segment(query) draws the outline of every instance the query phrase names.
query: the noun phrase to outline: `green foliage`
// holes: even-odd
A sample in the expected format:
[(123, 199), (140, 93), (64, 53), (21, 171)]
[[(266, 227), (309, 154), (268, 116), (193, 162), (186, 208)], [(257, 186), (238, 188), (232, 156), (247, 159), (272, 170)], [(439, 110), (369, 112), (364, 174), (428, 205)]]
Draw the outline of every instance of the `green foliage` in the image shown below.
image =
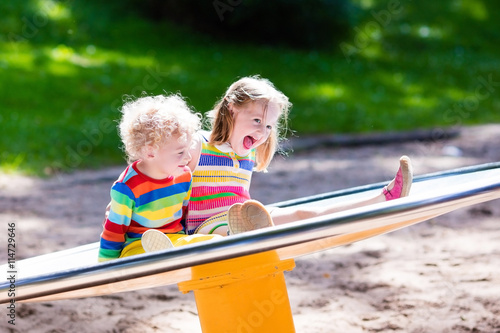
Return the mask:
[(183, 25), (227, 41), (251, 42), (257, 45), (278, 45), (305, 48), (333, 47), (342, 39), (346, 37), (352, 27), (354, 8), (348, 0), (275, 0), (271, 1), (263, 0), (218, 0), (210, 1), (188, 0), (181, 1), (171, 0), (130, 0), (131, 6), (136, 9), (147, 17), (159, 20), (166, 18)]
[(258, 46), (245, 42), (231, 43), (191, 31), (165, 21), (147, 21), (123, 2), (32, 0), (21, 1), (3, 0), (0, 4), (2, 15), (0, 27), (0, 124), (3, 133), (0, 143), (0, 166), (2, 170), (41, 174), (107, 165), (124, 162), (116, 127), (123, 96), (179, 92), (200, 112), (209, 110), (230, 84), (239, 77), (256, 74), (268, 78), (293, 101), (290, 126), (297, 134), (402, 130), (418, 128), (447, 127), (500, 121), (500, 74), (498, 17), (500, 8), (499, 2), (475, 0), (433, 1), (402, 1), (358, 0), (353, 2), (360, 8), (355, 25), (339, 47), (321, 51), (295, 50), (280, 46)]

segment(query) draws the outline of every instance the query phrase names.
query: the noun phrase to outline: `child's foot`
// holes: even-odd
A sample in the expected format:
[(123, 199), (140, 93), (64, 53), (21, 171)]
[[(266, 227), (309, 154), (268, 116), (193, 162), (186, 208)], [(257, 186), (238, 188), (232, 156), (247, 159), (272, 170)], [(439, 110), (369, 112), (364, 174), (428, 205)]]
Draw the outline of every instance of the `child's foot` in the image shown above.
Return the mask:
[(400, 159), (400, 166), (396, 175), (394, 179), (383, 189), (383, 193), (385, 197), (386, 201), (397, 199), (403, 197), (408, 196), (411, 188), (413, 177), (413, 173), (410, 159), (406, 156), (402, 156)]
[(150, 252), (159, 251), (165, 249), (172, 248), (174, 247), (170, 239), (163, 233), (157, 230), (153, 229), (149, 229), (142, 235), (141, 242), (143, 247), (146, 252)]
[(223, 236), (227, 236), (228, 232), (228, 224), (226, 221), (227, 217), (223, 215), (219, 214), (215, 218), (211, 217), (201, 224), (195, 229), (194, 234), (202, 234), (206, 235), (217, 234)]
[(259, 202), (254, 200), (248, 200), (242, 204), (239, 203), (232, 205), (228, 211), (228, 225), (230, 234), (237, 234), (253, 230), (274, 226), (274, 224), (270, 215), (266, 208)]

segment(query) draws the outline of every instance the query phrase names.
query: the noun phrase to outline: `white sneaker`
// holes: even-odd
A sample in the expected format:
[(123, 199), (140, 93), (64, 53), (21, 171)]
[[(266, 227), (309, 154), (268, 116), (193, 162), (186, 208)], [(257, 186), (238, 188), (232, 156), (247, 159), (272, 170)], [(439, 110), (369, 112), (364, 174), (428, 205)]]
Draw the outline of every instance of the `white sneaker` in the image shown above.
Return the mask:
[(248, 231), (275, 226), (270, 215), (266, 208), (259, 202), (254, 200), (248, 200), (242, 204), (239, 203), (232, 205), (228, 211), (228, 225), (230, 234), (237, 234)]
[(170, 239), (163, 233), (157, 230), (153, 229), (149, 229), (142, 235), (141, 242), (143, 247), (146, 252), (153, 252), (174, 247)]

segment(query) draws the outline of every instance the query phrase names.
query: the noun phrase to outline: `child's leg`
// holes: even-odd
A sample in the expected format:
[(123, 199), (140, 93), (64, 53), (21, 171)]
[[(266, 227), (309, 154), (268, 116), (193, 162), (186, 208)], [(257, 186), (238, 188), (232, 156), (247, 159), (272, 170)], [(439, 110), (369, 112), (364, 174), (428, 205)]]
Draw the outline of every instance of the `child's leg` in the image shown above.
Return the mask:
[(228, 211), (228, 223), (230, 234), (236, 234), (268, 227), (275, 226), (271, 217), (268, 211), (260, 202), (253, 200), (249, 200), (241, 204), (233, 204)]
[(384, 188), (382, 193), (387, 201), (397, 199), (403, 197), (408, 196), (410, 191), (413, 179), (413, 172), (411, 163), (410, 159), (406, 156), (402, 156), (400, 159), (400, 166), (394, 179)]
[(131, 256), (132, 256), (145, 253), (145, 251), (142, 245), (141, 240), (137, 240), (129, 244), (121, 251), (120, 258)]
[(357, 201), (335, 204), (325, 207), (316, 207), (312, 208), (302, 207), (297, 208), (293, 207), (279, 208), (272, 208), (271, 215), (273, 220), (276, 225), (297, 221), (347, 210), (395, 199), (406, 196), (409, 194), (413, 178), (411, 163), (408, 157), (404, 156), (400, 158), (400, 166), (394, 179), (385, 187), (381, 193), (374, 197)]
[(220, 235), (190, 235), (180, 234), (165, 234), (157, 230), (151, 229), (146, 231), (143, 235), (141, 239), (142, 246), (145, 252), (152, 252), (186, 245), (208, 240), (210, 240), (221, 237)]
[(195, 229), (194, 234), (199, 234), (210, 235), (215, 234), (223, 236), (227, 236), (229, 231), (228, 224), (228, 216), (227, 212), (222, 212), (211, 217), (206, 220)]
[(202, 242), (209, 240), (219, 239), (223, 237), (222, 236), (217, 234), (207, 235), (198, 234), (195, 234), (191, 235), (181, 235), (181, 236), (174, 239), (170, 238), (173, 242), (174, 247), (176, 247)]
[(154, 229), (150, 229), (143, 233), (141, 240), (142, 245), (146, 253), (147, 252), (152, 252), (174, 247), (172, 241), (163, 233), (159, 231)]
[(248, 200), (243, 203), (237, 203), (231, 206), (228, 212), (224, 212), (216, 215), (208, 219), (195, 230), (195, 234), (218, 234), (224, 236), (231, 234), (236, 234), (248, 231), (269, 227), (274, 225), (271, 217), (268, 211), (260, 202), (253, 200)]

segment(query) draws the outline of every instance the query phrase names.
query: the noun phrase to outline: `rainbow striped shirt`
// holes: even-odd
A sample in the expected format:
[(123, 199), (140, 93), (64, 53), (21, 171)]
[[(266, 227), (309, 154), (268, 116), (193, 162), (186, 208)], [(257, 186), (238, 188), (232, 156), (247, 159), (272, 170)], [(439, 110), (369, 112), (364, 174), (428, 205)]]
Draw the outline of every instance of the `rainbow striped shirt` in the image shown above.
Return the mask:
[(229, 145), (215, 146), (208, 143), (206, 137), (203, 135), (201, 156), (197, 166), (193, 173), (193, 180), (191, 198), (189, 204), (187, 223), (187, 228), (188, 234), (194, 233), (195, 229), (208, 218), (220, 213), (225, 212), (235, 203), (241, 203), (250, 199), (249, 189), (253, 170), (255, 163), (255, 150), (253, 150), (246, 156), (242, 157), (235, 154)]
[(143, 233), (149, 229), (157, 229), (164, 233), (184, 233), (185, 227), (185, 218), (190, 197), (192, 180), (190, 170), (186, 167), (182, 175), (161, 180), (153, 179), (141, 173), (136, 166), (138, 161), (128, 166), (113, 185), (110, 192), (111, 198), (110, 212), (104, 224), (100, 242), (99, 255), (99, 262), (119, 257), (123, 248), (132, 242), (140, 239)]

